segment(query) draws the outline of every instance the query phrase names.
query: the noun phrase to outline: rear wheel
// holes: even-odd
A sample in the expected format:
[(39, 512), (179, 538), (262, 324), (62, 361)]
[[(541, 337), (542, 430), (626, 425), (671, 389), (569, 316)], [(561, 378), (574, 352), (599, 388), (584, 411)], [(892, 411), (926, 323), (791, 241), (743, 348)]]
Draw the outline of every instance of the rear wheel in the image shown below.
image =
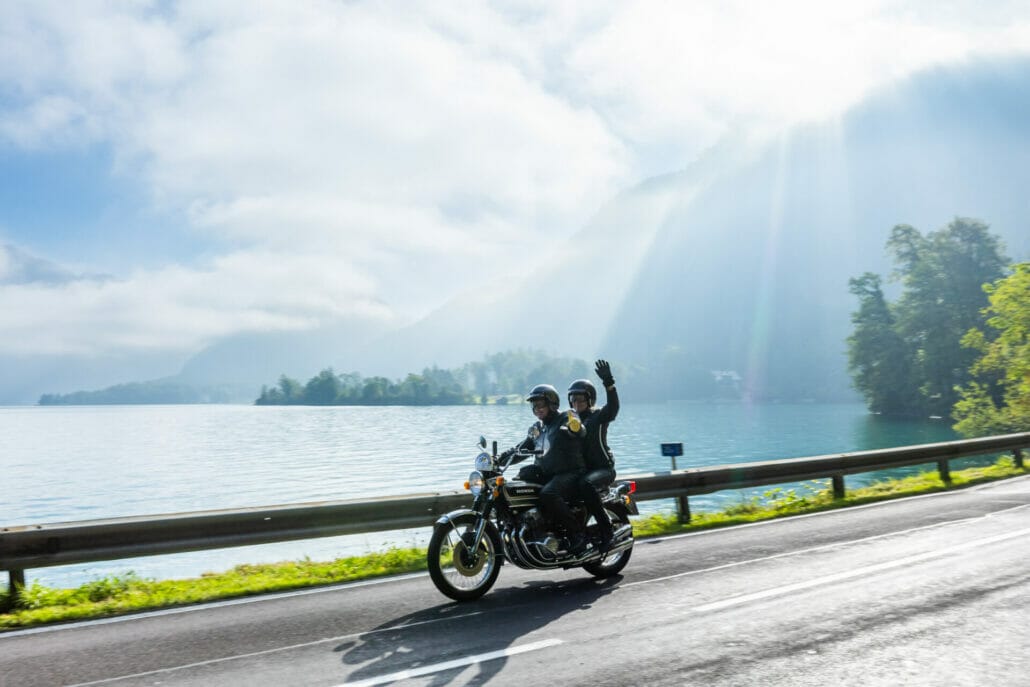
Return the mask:
[(478, 547), (473, 551), (472, 545), (477, 517), (470, 513), (461, 515), (435, 527), (428, 548), (428, 565), (430, 576), (437, 588), (445, 595), (458, 601), (469, 601), (479, 598), (493, 586), (499, 573), (501, 544), (495, 525), (488, 521)]
[[(608, 554), (600, 560), (582, 564), (585, 570), (596, 577), (605, 578), (617, 575), (628, 564), (632, 551), (632, 544), (629, 548)], [(609, 510), (605, 509), (615, 530), (630, 523), (628, 516), (620, 516)]]

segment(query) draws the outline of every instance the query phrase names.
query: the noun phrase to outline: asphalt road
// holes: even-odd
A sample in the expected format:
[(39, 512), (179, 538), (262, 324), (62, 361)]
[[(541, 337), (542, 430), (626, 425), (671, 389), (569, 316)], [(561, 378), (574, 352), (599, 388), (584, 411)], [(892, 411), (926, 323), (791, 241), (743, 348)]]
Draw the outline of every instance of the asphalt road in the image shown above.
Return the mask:
[(495, 588), (477, 603), (450, 603), (421, 575), (60, 627), (0, 634), (0, 687), (47, 685), (176, 685), (218, 686), (403, 684), (424, 685), (834, 685), (1030, 685), (1030, 477), (977, 488), (710, 532), (639, 542), (623, 576), (600, 582), (581, 571), (532, 573), (505, 565)]

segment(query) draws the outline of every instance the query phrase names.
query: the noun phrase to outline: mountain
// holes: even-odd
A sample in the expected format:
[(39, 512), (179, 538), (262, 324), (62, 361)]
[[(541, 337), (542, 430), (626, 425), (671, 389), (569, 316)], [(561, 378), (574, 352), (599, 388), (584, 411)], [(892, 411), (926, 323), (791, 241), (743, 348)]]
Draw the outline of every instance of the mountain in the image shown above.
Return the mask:
[(241, 334), (226, 338), (208, 347), (188, 360), (174, 380), (182, 383), (199, 385), (230, 384), (238, 387), (249, 384), (254, 388), (251, 400), (256, 399), (262, 385), (274, 385), (282, 374), (305, 381), (323, 369), (332, 366), (339, 372), (363, 371), (356, 365), (355, 353), (385, 332), (385, 326), (371, 321), (355, 319), (341, 321), (330, 327), (324, 327), (314, 331)]
[(704, 395), (688, 371), (725, 371), (740, 377), (744, 392), (757, 399), (854, 399), (846, 369), (845, 342), (855, 304), (847, 280), (866, 271), (889, 273), (884, 247), (892, 226), (906, 222), (925, 232), (941, 228), (957, 216), (980, 218), (1004, 239), (1010, 259), (1029, 259), (1030, 109), (1030, 59), (970, 62), (931, 70), (882, 90), (834, 120), (795, 128), (761, 147), (730, 141), (712, 150), (684, 172), (653, 179), (615, 198), (552, 259), (500, 284), (484, 286), (457, 299), (411, 327), (388, 335), (376, 345), (394, 360), (409, 359), (449, 366), (481, 356), (483, 352), (526, 346), (587, 358), (595, 355), (668, 372), (668, 396), (688, 398)]

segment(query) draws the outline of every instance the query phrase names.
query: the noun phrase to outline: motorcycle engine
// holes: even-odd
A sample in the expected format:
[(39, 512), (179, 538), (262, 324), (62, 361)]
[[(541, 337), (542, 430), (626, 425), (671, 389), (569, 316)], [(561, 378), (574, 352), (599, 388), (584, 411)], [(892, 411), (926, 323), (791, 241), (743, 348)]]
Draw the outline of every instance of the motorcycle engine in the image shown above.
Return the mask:
[(521, 517), (522, 522), (526, 527), (527, 538), (531, 540), (537, 540), (546, 536), (548, 532), (545, 520), (539, 510), (540, 509), (534, 507), (524, 512)]

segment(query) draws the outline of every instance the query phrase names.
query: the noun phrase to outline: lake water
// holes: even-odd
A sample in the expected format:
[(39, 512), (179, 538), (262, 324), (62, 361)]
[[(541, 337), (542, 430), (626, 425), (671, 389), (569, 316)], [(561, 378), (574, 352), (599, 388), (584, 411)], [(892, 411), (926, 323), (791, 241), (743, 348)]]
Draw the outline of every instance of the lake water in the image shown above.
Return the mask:
[[(481, 433), (504, 449), (521, 439), (533, 418), (526, 403), (510, 406), (410, 407), (302, 407), (222, 405), (141, 406), (0, 407), (0, 525), (7, 526), (427, 492), (459, 490), (470, 469)], [(869, 415), (862, 405), (764, 405), (669, 403), (652, 405), (627, 404), (609, 430), (620, 474), (669, 470), (669, 459), (660, 455), (660, 442), (683, 442), (685, 455), (677, 460), (680, 468), (817, 455), (955, 439), (946, 422), (895, 422)], [(425, 545), (427, 530), (359, 535), (27, 571), (27, 580), (68, 587), (100, 576), (131, 571), (146, 578), (189, 577), (243, 563), (303, 558), (326, 559), (399, 545)], [(716, 509), (748, 495), (735, 491), (690, 498), (693, 511)], [(671, 500), (641, 503), (644, 512), (672, 508)], [(873, 480), (873, 475), (848, 477), (849, 487)]]

